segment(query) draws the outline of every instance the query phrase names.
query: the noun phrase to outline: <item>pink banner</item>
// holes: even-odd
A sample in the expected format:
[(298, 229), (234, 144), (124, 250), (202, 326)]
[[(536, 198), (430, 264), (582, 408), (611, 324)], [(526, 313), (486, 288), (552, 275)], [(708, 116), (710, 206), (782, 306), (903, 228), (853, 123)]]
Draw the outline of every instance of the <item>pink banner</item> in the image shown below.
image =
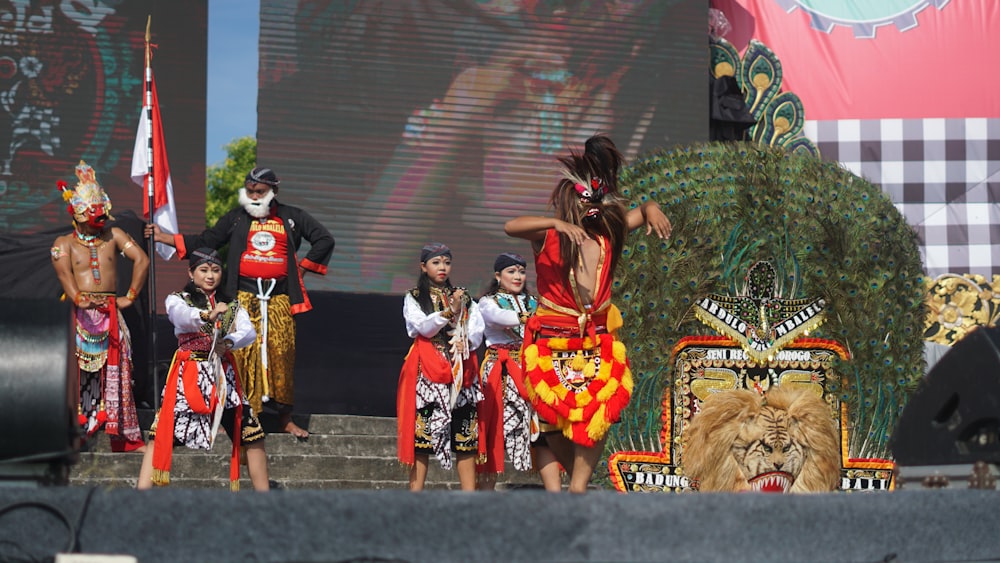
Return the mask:
[(916, 118), (1000, 117), (1000, 78), (994, 70), (994, 56), (1000, 52), (1000, 33), (991, 33), (989, 29), (1000, 22), (1000, 3), (993, 0), (888, 0), (848, 2), (844, 0), (711, 0), (712, 7), (723, 11), (733, 28), (726, 38), (742, 51), (752, 37), (762, 41), (778, 55), (784, 70), (784, 89), (794, 92), (802, 99), (809, 120)]

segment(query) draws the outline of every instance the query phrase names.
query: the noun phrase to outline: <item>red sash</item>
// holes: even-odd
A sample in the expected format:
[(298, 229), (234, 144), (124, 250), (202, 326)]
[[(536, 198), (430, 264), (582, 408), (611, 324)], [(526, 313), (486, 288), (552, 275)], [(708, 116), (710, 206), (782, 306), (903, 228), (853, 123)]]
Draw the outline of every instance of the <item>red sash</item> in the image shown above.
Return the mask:
[(479, 404), (478, 415), (479, 438), (478, 443), (479, 459), (486, 461), (476, 466), (479, 473), (503, 473), (505, 459), (503, 418), (504, 400), (504, 382), (506, 374), (510, 374), (518, 391), (522, 396), (527, 397), (527, 391), (524, 386), (522, 369), (515, 359), (511, 357), (509, 348), (497, 347), (497, 357), (486, 379), (486, 384), (483, 389), (484, 401)]
[[(153, 468), (153, 482), (158, 485), (169, 485), (169, 476), (172, 462), (175, 422), (175, 410), (178, 384), (180, 385), (192, 413), (203, 415), (212, 415), (219, 401), (225, 401), (227, 397), (219, 397), (214, 383), (207, 403), (198, 385), (198, 362), (190, 359), (192, 350), (176, 350), (164, 389), (163, 400), (160, 407), (154, 443)], [(230, 485), (232, 490), (238, 490), (239, 472), (239, 451), (242, 428), (242, 402), (236, 406), (234, 425), (230, 470)], [(227, 365), (235, 367), (232, 355), (228, 352), (221, 358), (223, 370)], [(242, 397), (238, 373), (235, 378), (237, 393)]]
[[(399, 461), (410, 466), (415, 462), (415, 454), (416, 386), (418, 377), (421, 372), (430, 382), (441, 384), (451, 384), (453, 380), (450, 361), (428, 338), (417, 335), (404, 361), (397, 387), (397, 450)], [(478, 363), (475, 355), (471, 354), (465, 362), (463, 388), (471, 387), (474, 375), (478, 372)]]

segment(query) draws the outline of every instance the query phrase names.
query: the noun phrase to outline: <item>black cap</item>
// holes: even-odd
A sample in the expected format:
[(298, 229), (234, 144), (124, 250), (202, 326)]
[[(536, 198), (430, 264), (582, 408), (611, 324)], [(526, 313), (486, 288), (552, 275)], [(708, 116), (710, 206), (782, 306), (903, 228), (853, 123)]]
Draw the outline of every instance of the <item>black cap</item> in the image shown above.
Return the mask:
[(500, 272), (509, 267), (515, 265), (519, 265), (523, 267), (527, 267), (527, 263), (523, 256), (513, 253), (506, 252), (497, 256), (494, 265), (494, 272)]
[(247, 173), (245, 183), (259, 183), (268, 185), (272, 187), (277, 187), (280, 183), (280, 181), (272, 169), (264, 167), (257, 167)]

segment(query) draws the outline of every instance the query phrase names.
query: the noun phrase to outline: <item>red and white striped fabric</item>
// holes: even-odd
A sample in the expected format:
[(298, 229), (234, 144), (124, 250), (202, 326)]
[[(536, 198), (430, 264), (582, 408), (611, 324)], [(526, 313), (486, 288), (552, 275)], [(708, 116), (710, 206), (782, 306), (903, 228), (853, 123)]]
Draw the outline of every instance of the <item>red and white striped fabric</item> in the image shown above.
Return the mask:
[[(150, 188), (149, 183), (152, 179), (154, 205), (153, 222), (165, 232), (178, 233), (178, 226), (176, 211), (156, 90), (151, 68), (147, 67), (144, 94), (143, 110), (140, 115), (138, 129), (132, 159), (131, 178), (137, 184), (144, 187), (144, 217), (148, 220), (150, 216), (148, 192)], [(165, 259), (170, 259), (175, 253), (174, 247), (157, 242), (156, 252)]]

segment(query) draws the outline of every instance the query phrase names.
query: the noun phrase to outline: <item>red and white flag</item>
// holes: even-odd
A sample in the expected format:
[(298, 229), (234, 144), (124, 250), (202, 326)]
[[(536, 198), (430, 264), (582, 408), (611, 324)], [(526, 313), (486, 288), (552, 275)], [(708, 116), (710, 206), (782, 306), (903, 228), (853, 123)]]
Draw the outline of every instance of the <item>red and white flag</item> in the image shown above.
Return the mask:
[[(133, 181), (143, 187), (144, 217), (148, 220), (150, 216), (149, 203), (149, 181), (153, 180), (153, 197), (154, 203), (153, 222), (164, 232), (174, 234), (178, 232), (176, 211), (156, 90), (151, 68), (147, 67), (146, 88), (144, 97), (143, 109), (140, 115), (132, 162), (131, 175)], [(170, 259), (175, 253), (175, 247), (156, 242), (156, 252), (165, 259)]]

